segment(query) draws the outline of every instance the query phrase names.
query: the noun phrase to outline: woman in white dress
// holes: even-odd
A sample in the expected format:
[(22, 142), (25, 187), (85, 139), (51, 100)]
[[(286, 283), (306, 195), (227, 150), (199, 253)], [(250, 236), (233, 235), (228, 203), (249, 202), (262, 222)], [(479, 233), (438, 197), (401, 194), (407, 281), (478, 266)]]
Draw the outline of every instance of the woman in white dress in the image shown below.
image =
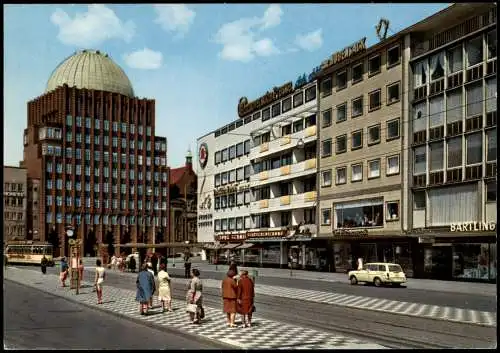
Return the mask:
[(171, 300), (171, 280), (166, 270), (166, 266), (163, 262), (160, 266), (160, 270), (158, 274), (159, 290), (158, 298), (161, 302), (162, 308), (162, 312), (164, 312), (166, 306), (167, 311), (172, 311)]
[(95, 282), (96, 292), (97, 292), (98, 304), (102, 304), (102, 290), (103, 284), (105, 277), (105, 269), (102, 265), (101, 260), (98, 259), (96, 262)]

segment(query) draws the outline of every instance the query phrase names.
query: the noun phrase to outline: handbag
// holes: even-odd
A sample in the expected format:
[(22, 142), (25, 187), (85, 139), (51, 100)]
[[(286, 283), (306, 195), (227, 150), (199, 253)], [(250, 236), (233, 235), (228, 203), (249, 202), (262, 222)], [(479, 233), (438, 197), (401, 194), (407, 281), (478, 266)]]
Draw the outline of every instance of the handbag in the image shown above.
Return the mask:
[(197, 305), (195, 304), (187, 304), (186, 311), (189, 313), (196, 313), (197, 311)]
[(252, 313), (256, 312), (256, 308), (254, 304), (252, 307)]

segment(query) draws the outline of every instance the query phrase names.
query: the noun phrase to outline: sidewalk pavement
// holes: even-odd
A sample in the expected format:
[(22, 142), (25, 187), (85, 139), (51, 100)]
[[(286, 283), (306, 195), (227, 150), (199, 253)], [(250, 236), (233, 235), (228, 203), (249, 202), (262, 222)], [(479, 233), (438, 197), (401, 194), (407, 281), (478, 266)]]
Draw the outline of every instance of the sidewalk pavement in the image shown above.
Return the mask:
[[(225, 325), (225, 315), (220, 308), (205, 307), (205, 317), (200, 325), (191, 324), (185, 311), (185, 302), (180, 300), (173, 300), (172, 305), (175, 311), (163, 313), (157, 306), (147, 316), (141, 316), (138, 312), (138, 305), (135, 299), (135, 291), (113, 287), (104, 283), (103, 296), (104, 302), (101, 306), (96, 303), (96, 295), (92, 291), (92, 283), (84, 281), (79, 295), (76, 295), (74, 290), (60, 287), (58, 276), (51, 274), (44, 275), (37, 271), (10, 267), (5, 272), (4, 278), (28, 286), (56, 295), (92, 308), (101, 310), (148, 325), (176, 331), (185, 334), (197, 335), (205, 339), (209, 339), (241, 349), (383, 349), (387, 347), (357, 339), (280, 322), (260, 318), (257, 312), (251, 328), (232, 329)], [(157, 303), (159, 298), (155, 297), (153, 302)]]
[[(481, 294), (491, 296), (497, 296), (497, 288), (496, 284), (437, 280), (408, 278), (407, 283), (407, 288), (414, 289), (469, 294)], [(348, 283), (347, 275), (343, 273), (316, 272), (312, 271), (269, 268), (264, 268), (241, 266), (239, 268), (244, 268), (250, 272), (257, 271), (257, 277), (266, 277), (289, 278), (305, 280)], [(202, 271), (217, 272), (223, 273), (227, 272), (229, 266), (224, 264), (219, 265), (215, 265), (196, 259), (192, 264), (192, 268), (197, 268)], [(95, 260), (98, 258), (84, 258), (84, 266), (89, 267), (95, 266)], [(179, 268), (183, 268), (180, 260), (179, 262)], [(169, 258), (169, 265), (173, 262)]]

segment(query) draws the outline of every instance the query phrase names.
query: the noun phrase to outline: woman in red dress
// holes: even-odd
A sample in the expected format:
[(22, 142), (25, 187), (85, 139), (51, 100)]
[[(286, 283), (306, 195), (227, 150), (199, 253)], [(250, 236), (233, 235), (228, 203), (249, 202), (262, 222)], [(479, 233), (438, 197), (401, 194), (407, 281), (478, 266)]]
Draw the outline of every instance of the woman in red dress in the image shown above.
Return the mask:
[(237, 310), (237, 291), (238, 287), (236, 281), (234, 280), (235, 272), (230, 269), (222, 282), (223, 311), (227, 316), (227, 325), (230, 327), (235, 327), (235, 318)]
[(237, 298), (238, 304), (238, 311), (242, 316), (242, 320), (245, 327), (251, 327), (252, 314), (254, 310), (254, 300), (255, 294), (253, 281), (248, 277), (248, 271), (244, 270), (240, 272), (240, 278), (238, 282)]

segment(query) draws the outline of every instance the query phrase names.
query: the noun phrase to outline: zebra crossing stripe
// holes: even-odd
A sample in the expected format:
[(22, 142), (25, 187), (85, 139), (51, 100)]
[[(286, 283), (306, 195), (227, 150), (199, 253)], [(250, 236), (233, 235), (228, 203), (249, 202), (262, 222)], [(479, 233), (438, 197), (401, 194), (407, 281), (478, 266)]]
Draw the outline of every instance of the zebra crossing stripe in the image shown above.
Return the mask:
[(440, 317), (443, 319), (446, 319), (450, 317), (450, 307), (446, 306), (445, 308), (444, 306), (444, 311), (442, 313)]
[(407, 315), (413, 312), (418, 306), (418, 304), (416, 303), (407, 303), (409, 304), (406, 309), (401, 313), (403, 313)]
[(493, 326), (495, 323), (495, 319), (494, 319), (492, 314), (488, 312), (481, 312), (481, 316), (483, 317), (483, 321), (482, 319), (481, 322), (486, 324), (490, 326)]
[(368, 297), (366, 298), (362, 298), (356, 305), (359, 307), (364, 307), (366, 303), (371, 301), (374, 299), (369, 297)]
[(361, 306), (365, 308), (373, 308), (373, 304), (377, 302), (378, 301), (380, 300), (377, 298), (367, 298), (370, 299), (369, 301), (362, 304)]
[(428, 316), (423, 314), (429, 309), (429, 305), (425, 304), (424, 304), (420, 306), (418, 310), (415, 314), (417, 316)]
[(475, 322), (475, 323), (479, 321), (479, 315), (477, 311), (472, 311), (472, 310), (470, 311), (471, 317), (471, 322)]
[(464, 320), (464, 310), (460, 308), (457, 308), (455, 312), (455, 320), (459, 322), (463, 322)]
[(392, 308), (391, 312), (399, 312), (406, 304), (409, 304), (405, 302), (401, 302), (396, 305), (396, 306)]

